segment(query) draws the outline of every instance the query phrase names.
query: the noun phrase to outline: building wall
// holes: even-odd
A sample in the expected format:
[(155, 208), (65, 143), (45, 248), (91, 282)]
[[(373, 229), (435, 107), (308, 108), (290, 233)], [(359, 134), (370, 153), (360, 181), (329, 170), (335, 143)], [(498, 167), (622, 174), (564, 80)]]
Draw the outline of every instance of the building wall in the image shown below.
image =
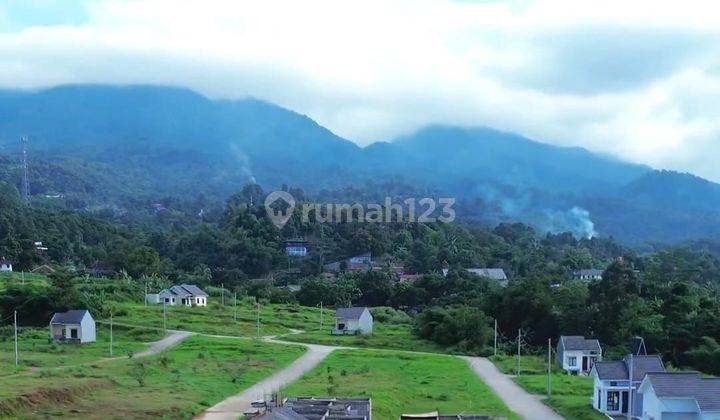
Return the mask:
[(363, 312), (363, 313), (358, 322), (358, 327), (361, 333), (367, 335), (372, 334), (373, 330), (373, 320), (372, 316), (368, 310)]
[(13, 270), (12, 264), (1, 264), (0, 267), (0, 272), (12, 272)]
[(88, 343), (96, 341), (96, 327), (95, 322), (89, 312), (83, 319), (81, 323), (81, 328), (80, 333), (81, 343)]

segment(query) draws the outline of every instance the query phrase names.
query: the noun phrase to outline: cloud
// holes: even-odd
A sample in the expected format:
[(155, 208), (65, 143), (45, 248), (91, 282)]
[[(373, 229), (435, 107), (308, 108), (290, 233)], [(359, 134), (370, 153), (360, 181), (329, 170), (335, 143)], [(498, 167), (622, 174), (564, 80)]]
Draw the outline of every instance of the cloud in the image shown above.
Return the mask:
[[(688, 0), (684, 2), (545, 0), (530, 1), (460, 2), (416, 0), (349, 2), (330, 0), (304, 2), (271, 0), (260, 2), (146, 0), (97, 0), (64, 14), (35, 14), (17, 10), (18, 0), (0, 6), (0, 87), (36, 88), (65, 83), (155, 83), (185, 86), (217, 98), (259, 97), (304, 113), (343, 136), (362, 144), (405, 134), (429, 123), (484, 125), (516, 132), (547, 143), (580, 146), (658, 167), (690, 171), (720, 182), (720, 168), (713, 163), (720, 154), (720, 7), (713, 1)], [(51, 10), (63, 1), (35, 0)]]

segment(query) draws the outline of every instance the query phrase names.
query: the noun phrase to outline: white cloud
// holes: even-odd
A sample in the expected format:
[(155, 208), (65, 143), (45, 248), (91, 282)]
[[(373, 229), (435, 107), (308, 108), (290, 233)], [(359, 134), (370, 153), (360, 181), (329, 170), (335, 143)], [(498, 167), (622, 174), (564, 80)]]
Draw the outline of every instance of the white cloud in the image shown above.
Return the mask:
[[(457, 2), (414, 0), (349, 2), (334, 0), (304, 2), (271, 0), (262, 2), (149, 0), (149, 1), (88, 1), (82, 23), (27, 25), (22, 30), (0, 31), (0, 86), (30, 88), (77, 82), (158, 83), (186, 86), (214, 97), (233, 98), (249, 95), (265, 99), (306, 114), (341, 135), (362, 144), (406, 133), (429, 123), (484, 125), (523, 134), (548, 143), (581, 146), (659, 167), (690, 171), (720, 182), (720, 167), (714, 162), (720, 154), (720, 7), (713, 1), (686, 1), (682, 2), (545, 0), (508, 2)], [(14, 18), (11, 10), (0, 8), (0, 25)]]

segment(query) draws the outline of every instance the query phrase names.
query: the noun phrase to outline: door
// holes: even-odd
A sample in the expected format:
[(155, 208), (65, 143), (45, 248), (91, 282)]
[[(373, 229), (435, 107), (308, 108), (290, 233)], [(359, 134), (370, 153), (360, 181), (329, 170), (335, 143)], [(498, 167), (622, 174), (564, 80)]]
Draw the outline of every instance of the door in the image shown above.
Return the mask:
[(77, 339), (78, 337), (78, 329), (76, 328), (71, 328), (70, 331), (70, 338), (73, 339)]
[(582, 371), (585, 372), (589, 370), (589, 368), (588, 357), (583, 356), (582, 359)]
[(622, 413), (627, 413), (628, 411), (628, 404), (629, 402), (628, 393), (627, 391), (623, 391), (622, 394)]

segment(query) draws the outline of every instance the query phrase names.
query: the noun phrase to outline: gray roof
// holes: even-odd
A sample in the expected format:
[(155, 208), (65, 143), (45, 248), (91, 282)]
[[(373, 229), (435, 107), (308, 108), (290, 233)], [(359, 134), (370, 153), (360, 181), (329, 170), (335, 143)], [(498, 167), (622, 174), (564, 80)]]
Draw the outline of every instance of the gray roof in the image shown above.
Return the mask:
[(187, 297), (191, 296), (191, 293), (182, 287), (180, 286), (172, 286), (169, 290), (172, 294), (177, 296), (180, 297)]
[(502, 268), (468, 268), (467, 271), (474, 274), (484, 277), (487, 277), (496, 280), (507, 280), (507, 276)]
[(648, 373), (647, 380), (649, 380), (656, 395), (660, 397), (683, 398), (692, 398), (696, 400), (701, 410), (706, 411), (720, 411), (720, 378), (702, 378), (698, 372), (669, 372), (667, 373)]
[(190, 293), (191, 295), (196, 296), (208, 296), (205, 292), (195, 285), (183, 284), (179, 287), (181, 287)]
[[(627, 356), (621, 361), (608, 361), (596, 362), (594, 366), (601, 380), (627, 380), (629, 376), (629, 356)], [(638, 382), (642, 380), (647, 373), (654, 372), (665, 372), (665, 368), (661, 358), (656, 355), (649, 355), (647, 356), (633, 356), (633, 381)]]
[(594, 269), (581, 269), (573, 272), (574, 277), (575, 276), (602, 276), (603, 272), (602, 270)]
[(82, 309), (84, 310), (70, 310), (66, 312), (59, 313), (55, 313), (51, 319), (50, 324), (77, 324), (81, 323), (81, 322), (88, 310)]
[(365, 307), (351, 307), (349, 308), (337, 308), (335, 316), (336, 318), (345, 319), (359, 319), (365, 310), (369, 309)]
[(561, 336), (560, 339), (563, 345), (564, 350), (596, 351), (599, 352), (601, 351), (601, 347), (599, 341), (596, 339), (587, 339), (582, 336)]

